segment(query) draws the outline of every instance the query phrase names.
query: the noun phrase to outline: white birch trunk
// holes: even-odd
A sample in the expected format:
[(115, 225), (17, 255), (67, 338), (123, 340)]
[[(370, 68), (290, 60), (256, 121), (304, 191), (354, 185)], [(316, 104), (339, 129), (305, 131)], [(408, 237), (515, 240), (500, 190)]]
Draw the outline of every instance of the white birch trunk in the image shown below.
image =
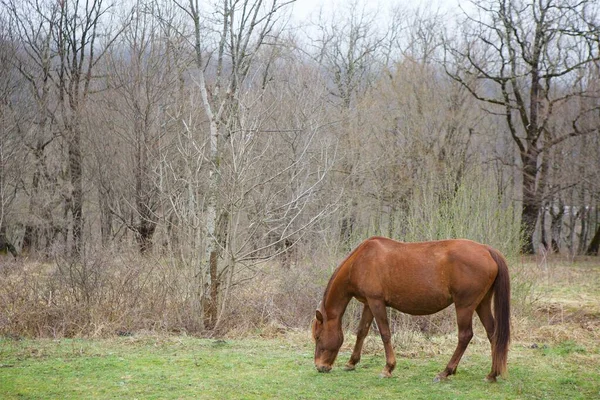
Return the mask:
[[(199, 299), (203, 314), (206, 312), (206, 306), (217, 300), (212, 298), (214, 294), (211, 288), (213, 284), (213, 275), (211, 271), (211, 257), (217, 250), (216, 228), (217, 212), (217, 195), (220, 179), (220, 166), (218, 142), (219, 131), (217, 121), (219, 116), (214, 114), (209, 99), (204, 72), (204, 64), (201, 51), (200, 25), (198, 1), (190, 0), (190, 9), (194, 22), (195, 48), (196, 62), (198, 69), (198, 86), (201, 96), (203, 107), (208, 120), (210, 129), (209, 134), (209, 186), (206, 201), (204, 216), (205, 246), (200, 269), (197, 273), (200, 294)], [(202, 321), (208, 316), (203, 315)]]

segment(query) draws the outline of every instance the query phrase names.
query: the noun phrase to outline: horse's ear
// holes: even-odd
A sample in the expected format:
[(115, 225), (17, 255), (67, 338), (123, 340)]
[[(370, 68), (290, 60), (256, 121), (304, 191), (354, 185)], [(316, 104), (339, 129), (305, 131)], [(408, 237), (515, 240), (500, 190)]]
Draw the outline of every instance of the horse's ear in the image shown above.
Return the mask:
[(319, 322), (323, 323), (323, 316), (320, 310), (318, 308), (316, 311), (316, 318)]

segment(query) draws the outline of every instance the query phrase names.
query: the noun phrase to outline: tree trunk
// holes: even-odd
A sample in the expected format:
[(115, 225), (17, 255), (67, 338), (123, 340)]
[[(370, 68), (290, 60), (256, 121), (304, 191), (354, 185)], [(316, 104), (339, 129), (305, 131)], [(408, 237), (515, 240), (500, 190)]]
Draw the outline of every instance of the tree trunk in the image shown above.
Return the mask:
[(217, 321), (218, 311), (218, 302), (219, 286), (220, 286), (218, 278), (218, 253), (216, 250), (211, 252), (210, 257), (209, 265), (210, 282), (208, 289), (210, 295), (205, 297), (203, 307), (203, 318), (204, 328), (210, 330), (214, 329)]
[(136, 237), (140, 249), (140, 253), (144, 254), (150, 251), (153, 245), (152, 241), (157, 224), (154, 205), (154, 192), (152, 185), (151, 176), (149, 172), (150, 168), (150, 163), (148, 151), (150, 144), (149, 134), (150, 130), (143, 115), (135, 115), (134, 127), (136, 144), (135, 175), (135, 188), (136, 212), (139, 222), (135, 228), (136, 232)]
[(523, 234), (523, 241), (521, 250), (523, 254), (535, 254), (534, 243), (534, 233), (539, 211), (539, 205), (531, 204), (524, 204), (523, 207), (521, 227)]
[(351, 246), (351, 242), (353, 233), (355, 228), (356, 218), (352, 215), (341, 218), (343, 219), (341, 220), (340, 235), (340, 241), (342, 245), (346, 247)]
[(83, 203), (82, 159), (81, 148), (81, 133), (78, 127), (70, 130), (71, 137), (68, 146), (69, 167), (70, 173), (70, 180), (72, 188), (71, 197), (72, 229), (72, 241), (73, 239), (71, 255), (77, 259), (81, 254), (83, 239), (83, 217), (82, 213)]
[(146, 254), (152, 250), (153, 246), (153, 237), (156, 227), (156, 223), (143, 219), (142, 219), (139, 224), (136, 228), (135, 236), (139, 246), (140, 254)]
[(0, 252), (9, 251), (15, 258), (19, 255), (18, 254), (15, 247), (8, 240), (6, 236), (6, 231), (5, 226), (1, 226), (0, 229)]
[(599, 254), (600, 244), (600, 224), (599, 224), (596, 229), (596, 230), (595, 234), (586, 251), (586, 255), (593, 255), (597, 256)]
[(540, 217), (540, 224), (541, 244), (542, 246), (546, 251), (550, 249), (550, 247), (548, 243), (546, 231), (546, 210), (547, 204), (543, 204), (540, 214), (539, 219)]
[(217, 224), (215, 228), (215, 242), (217, 245), (210, 254), (209, 264), (210, 284), (207, 286), (209, 291), (210, 296), (205, 299), (204, 306), (204, 327), (210, 330), (214, 329), (217, 323), (218, 317), (218, 311), (220, 307), (219, 300), (219, 294), (222, 282), (223, 273), (219, 271), (219, 259), (222, 253), (222, 249), (227, 248), (227, 239), (229, 223), (229, 212), (225, 209), (219, 216), (217, 220)]
[(193, 18), (195, 39), (194, 43), (196, 60), (196, 64), (199, 69), (197, 86), (200, 92), (204, 111), (209, 123), (209, 147), (208, 151), (210, 166), (208, 177), (209, 184), (205, 209), (204, 230), (205, 236), (205, 248), (203, 258), (200, 264), (200, 271), (196, 274), (200, 280), (199, 284), (200, 300), (202, 306), (204, 329), (212, 329), (216, 321), (218, 286), (217, 280), (219, 247), (217, 240), (218, 191), (221, 181), (221, 175), (219, 143), (219, 124), (223, 107), (215, 115), (210, 102), (204, 72), (204, 64), (201, 47), (202, 40), (200, 35), (201, 27), (198, 7), (198, 3), (190, 0), (190, 11)]
[(522, 156), (523, 170), (522, 174), (523, 180), (523, 200), (521, 226), (523, 236), (522, 251), (523, 254), (534, 254), (534, 238), (535, 230), (540, 210), (540, 202), (538, 199), (536, 184), (538, 154), (534, 144), (530, 144), (526, 151)]
[(556, 253), (560, 253), (560, 244), (562, 228), (564, 212), (565, 212), (564, 205), (560, 199), (559, 200), (556, 214), (553, 207), (551, 207), (551, 214), (552, 218), (551, 223), (551, 244), (552, 252)]
[(101, 239), (101, 243), (103, 247), (107, 247), (109, 245), (112, 234), (112, 221), (113, 215), (110, 208), (110, 204), (109, 191), (104, 189), (99, 188), (98, 192), (100, 211), (100, 223)]
[[(584, 189), (583, 186), (581, 190), (580, 205), (581, 209), (580, 214), (581, 220), (580, 225), (579, 244), (578, 242), (577, 254), (584, 254), (586, 250), (586, 245), (588, 238), (589, 232), (588, 234), (589, 228), (588, 224), (590, 219), (588, 210), (586, 206)], [(584, 172), (581, 172), (581, 173), (583, 177)]]

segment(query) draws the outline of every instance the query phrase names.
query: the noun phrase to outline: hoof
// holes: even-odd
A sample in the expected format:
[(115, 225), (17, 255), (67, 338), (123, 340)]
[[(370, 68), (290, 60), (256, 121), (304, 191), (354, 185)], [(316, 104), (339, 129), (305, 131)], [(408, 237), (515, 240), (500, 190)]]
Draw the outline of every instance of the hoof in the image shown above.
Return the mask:
[(437, 375), (433, 380), (434, 383), (438, 383), (444, 381), (448, 381), (448, 376), (441, 375)]
[(391, 378), (392, 376), (392, 374), (391, 373), (386, 371), (382, 371), (379, 375), (380, 378)]
[(349, 364), (347, 364), (342, 368), (346, 371), (354, 371), (356, 367), (355, 365), (351, 364), (347, 363)]
[(489, 376), (488, 374), (484, 380), (485, 382), (492, 383), (496, 383), (497, 381), (496, 377), (492, 376)]

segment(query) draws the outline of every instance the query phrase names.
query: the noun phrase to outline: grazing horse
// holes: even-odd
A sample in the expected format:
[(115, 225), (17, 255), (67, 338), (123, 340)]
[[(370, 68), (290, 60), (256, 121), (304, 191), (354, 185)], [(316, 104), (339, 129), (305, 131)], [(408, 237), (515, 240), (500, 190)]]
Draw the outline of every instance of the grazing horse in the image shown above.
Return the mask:
[[(414, 243), (405, 243), (382, 237), (373, 237), (362, 242), (336, 269), (329, 281), (313, 322), (312, 332), (315, 343), (315, 366), (319, 372), (330, 372), (343, 341), (342, 318), (350, 299), (355, 298), (365, 305), (358, 329), (356, 344), (345, 369), (353, 370), (359, 361), (364, 340), (374, 318), (377, 323), (385, 350), (386, 364), (380, 376), (389, 377), (397, 364), (391, 343), (391, 334), (387, 317), (386, 307), (390, 306), (401, 312), (413, 315), (429, 315), (440, 311), (454, 303), (456, 311), (458, 328), (458, 345), (446, 368), (436, 376), (435, 381), (443, 380), (456, 372), (457, 366), (473, 335), (472, 322), (474, 311), (479, 316), (491, 344), (492, 362), (491, 372), (486, 377), (486, 381), (495, 382), (498, 375), (505, 375), (507, 368), (507, 357), (510, 338), (510, 285), (508, 269), (505, 259), (498, 251), (488, 246), (464, 239), (448, 240)], [(492, 298), (495, 311), (492, 315)]]

